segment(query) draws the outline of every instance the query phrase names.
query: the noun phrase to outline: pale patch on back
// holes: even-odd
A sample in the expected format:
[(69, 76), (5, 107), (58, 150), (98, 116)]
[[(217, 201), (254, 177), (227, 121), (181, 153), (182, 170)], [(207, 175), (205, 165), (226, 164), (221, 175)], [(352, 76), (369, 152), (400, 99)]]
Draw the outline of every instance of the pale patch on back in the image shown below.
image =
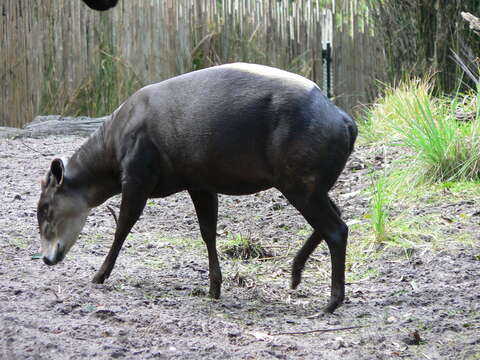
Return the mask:
[(299, 75), (283, 70), (262, 65), (245, 63), (240, 62), (236, 63), (221, 65), (220, 67), (230, 68), (247, 72), (260, 75), (265, 78), (278, 79), (287, 81), (292, 84), (305, 88), (307, 90), (311, 90), (318, 87), (315, 83)]

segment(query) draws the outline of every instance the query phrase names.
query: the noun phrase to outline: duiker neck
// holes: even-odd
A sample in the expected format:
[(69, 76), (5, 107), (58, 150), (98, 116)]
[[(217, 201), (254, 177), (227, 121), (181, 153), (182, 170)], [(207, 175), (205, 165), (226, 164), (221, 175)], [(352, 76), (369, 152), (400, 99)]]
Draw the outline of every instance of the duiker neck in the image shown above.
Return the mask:
[(84, 197), (89, 207), (95, 207), (101, 204), (112, 196), (121, 192), (120, 183), (117, 176), (118, 171), (114, 154), (112, 149), (108, 147), (105, 142), (105, 129), (109, 120), (90, 136), (72, 156), (69, 160), (66, 166), (66, 177), (70, 185)]

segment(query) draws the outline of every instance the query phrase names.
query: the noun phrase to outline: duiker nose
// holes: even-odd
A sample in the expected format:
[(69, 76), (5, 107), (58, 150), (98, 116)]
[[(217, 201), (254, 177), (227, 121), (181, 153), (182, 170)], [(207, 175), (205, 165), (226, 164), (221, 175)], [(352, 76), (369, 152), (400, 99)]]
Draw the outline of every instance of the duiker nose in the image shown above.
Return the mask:
[(52, 266), (50, 265), (54, 265), (54, 263), (48, 259), (48, 258), (44, 256), (43, 258), (43, 262), (47, 265)]

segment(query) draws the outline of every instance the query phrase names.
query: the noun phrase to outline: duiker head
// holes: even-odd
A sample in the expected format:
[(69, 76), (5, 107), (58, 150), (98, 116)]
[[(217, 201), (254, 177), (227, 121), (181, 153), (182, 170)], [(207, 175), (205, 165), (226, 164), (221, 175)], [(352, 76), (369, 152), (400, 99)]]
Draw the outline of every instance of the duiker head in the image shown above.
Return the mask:
[(41, 241), (41, 250), (43, 257), (43, 261), (48, 265), (54, 265), (61, 261), (76, 241), (80, 232), (84, 226), (89, 210), (87, 204), (83, 197), (70, 185), (65, 173), (65, 167), (62, 159), (54, 159), (46, 176), (41, 183), (41, 193), (37, 209), (37, 215), (39, 226)]

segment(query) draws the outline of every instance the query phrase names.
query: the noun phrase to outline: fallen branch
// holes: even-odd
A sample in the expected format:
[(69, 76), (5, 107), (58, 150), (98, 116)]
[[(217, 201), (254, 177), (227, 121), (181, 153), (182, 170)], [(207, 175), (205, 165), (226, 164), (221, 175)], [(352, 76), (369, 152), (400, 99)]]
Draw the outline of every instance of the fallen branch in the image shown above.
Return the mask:
[(468, 59), (468, 57), (464, 55), (465, 60), (460, 57), (456, 52), (451, 49), (451, 51), (453, 55), (450, 56), (461, 68), (465, 73), (473, 82), (478, 83), (479, 81), (478, 74), (478, 68), (474, 67), (477, 60), (473, 59)]
[(318, 329), (305, 331), (287, 332), (282, 332), (271, 334), (270, 333), (271, 336), (286, 335), (301, 335), (315, 333), (333, 332), (354, 329), (366, 327), (369, 325), (360, 325), (358, 326), (353, 326), (340, 328), (322, 329)]
[(99, 128), (108, 117), (108, 116), (97, 118), (91, 118), (83, 116), (81, 117), (65, 117), (58, 115), (51, 115), (47, 116), (38, 116), (29, 124), (24, 128), (29, 135), (34, 137), (38, 136), (53, 135), (76, 135), (87, 136), (89, 135)]
[(461, 16), (464, 17), (462, 18), (468, 22), (469, 22), (470, 28), (472, 30), (478, 35), (480, 35), (480, 19), (470, 13), (466, 12), (461, 12)]

